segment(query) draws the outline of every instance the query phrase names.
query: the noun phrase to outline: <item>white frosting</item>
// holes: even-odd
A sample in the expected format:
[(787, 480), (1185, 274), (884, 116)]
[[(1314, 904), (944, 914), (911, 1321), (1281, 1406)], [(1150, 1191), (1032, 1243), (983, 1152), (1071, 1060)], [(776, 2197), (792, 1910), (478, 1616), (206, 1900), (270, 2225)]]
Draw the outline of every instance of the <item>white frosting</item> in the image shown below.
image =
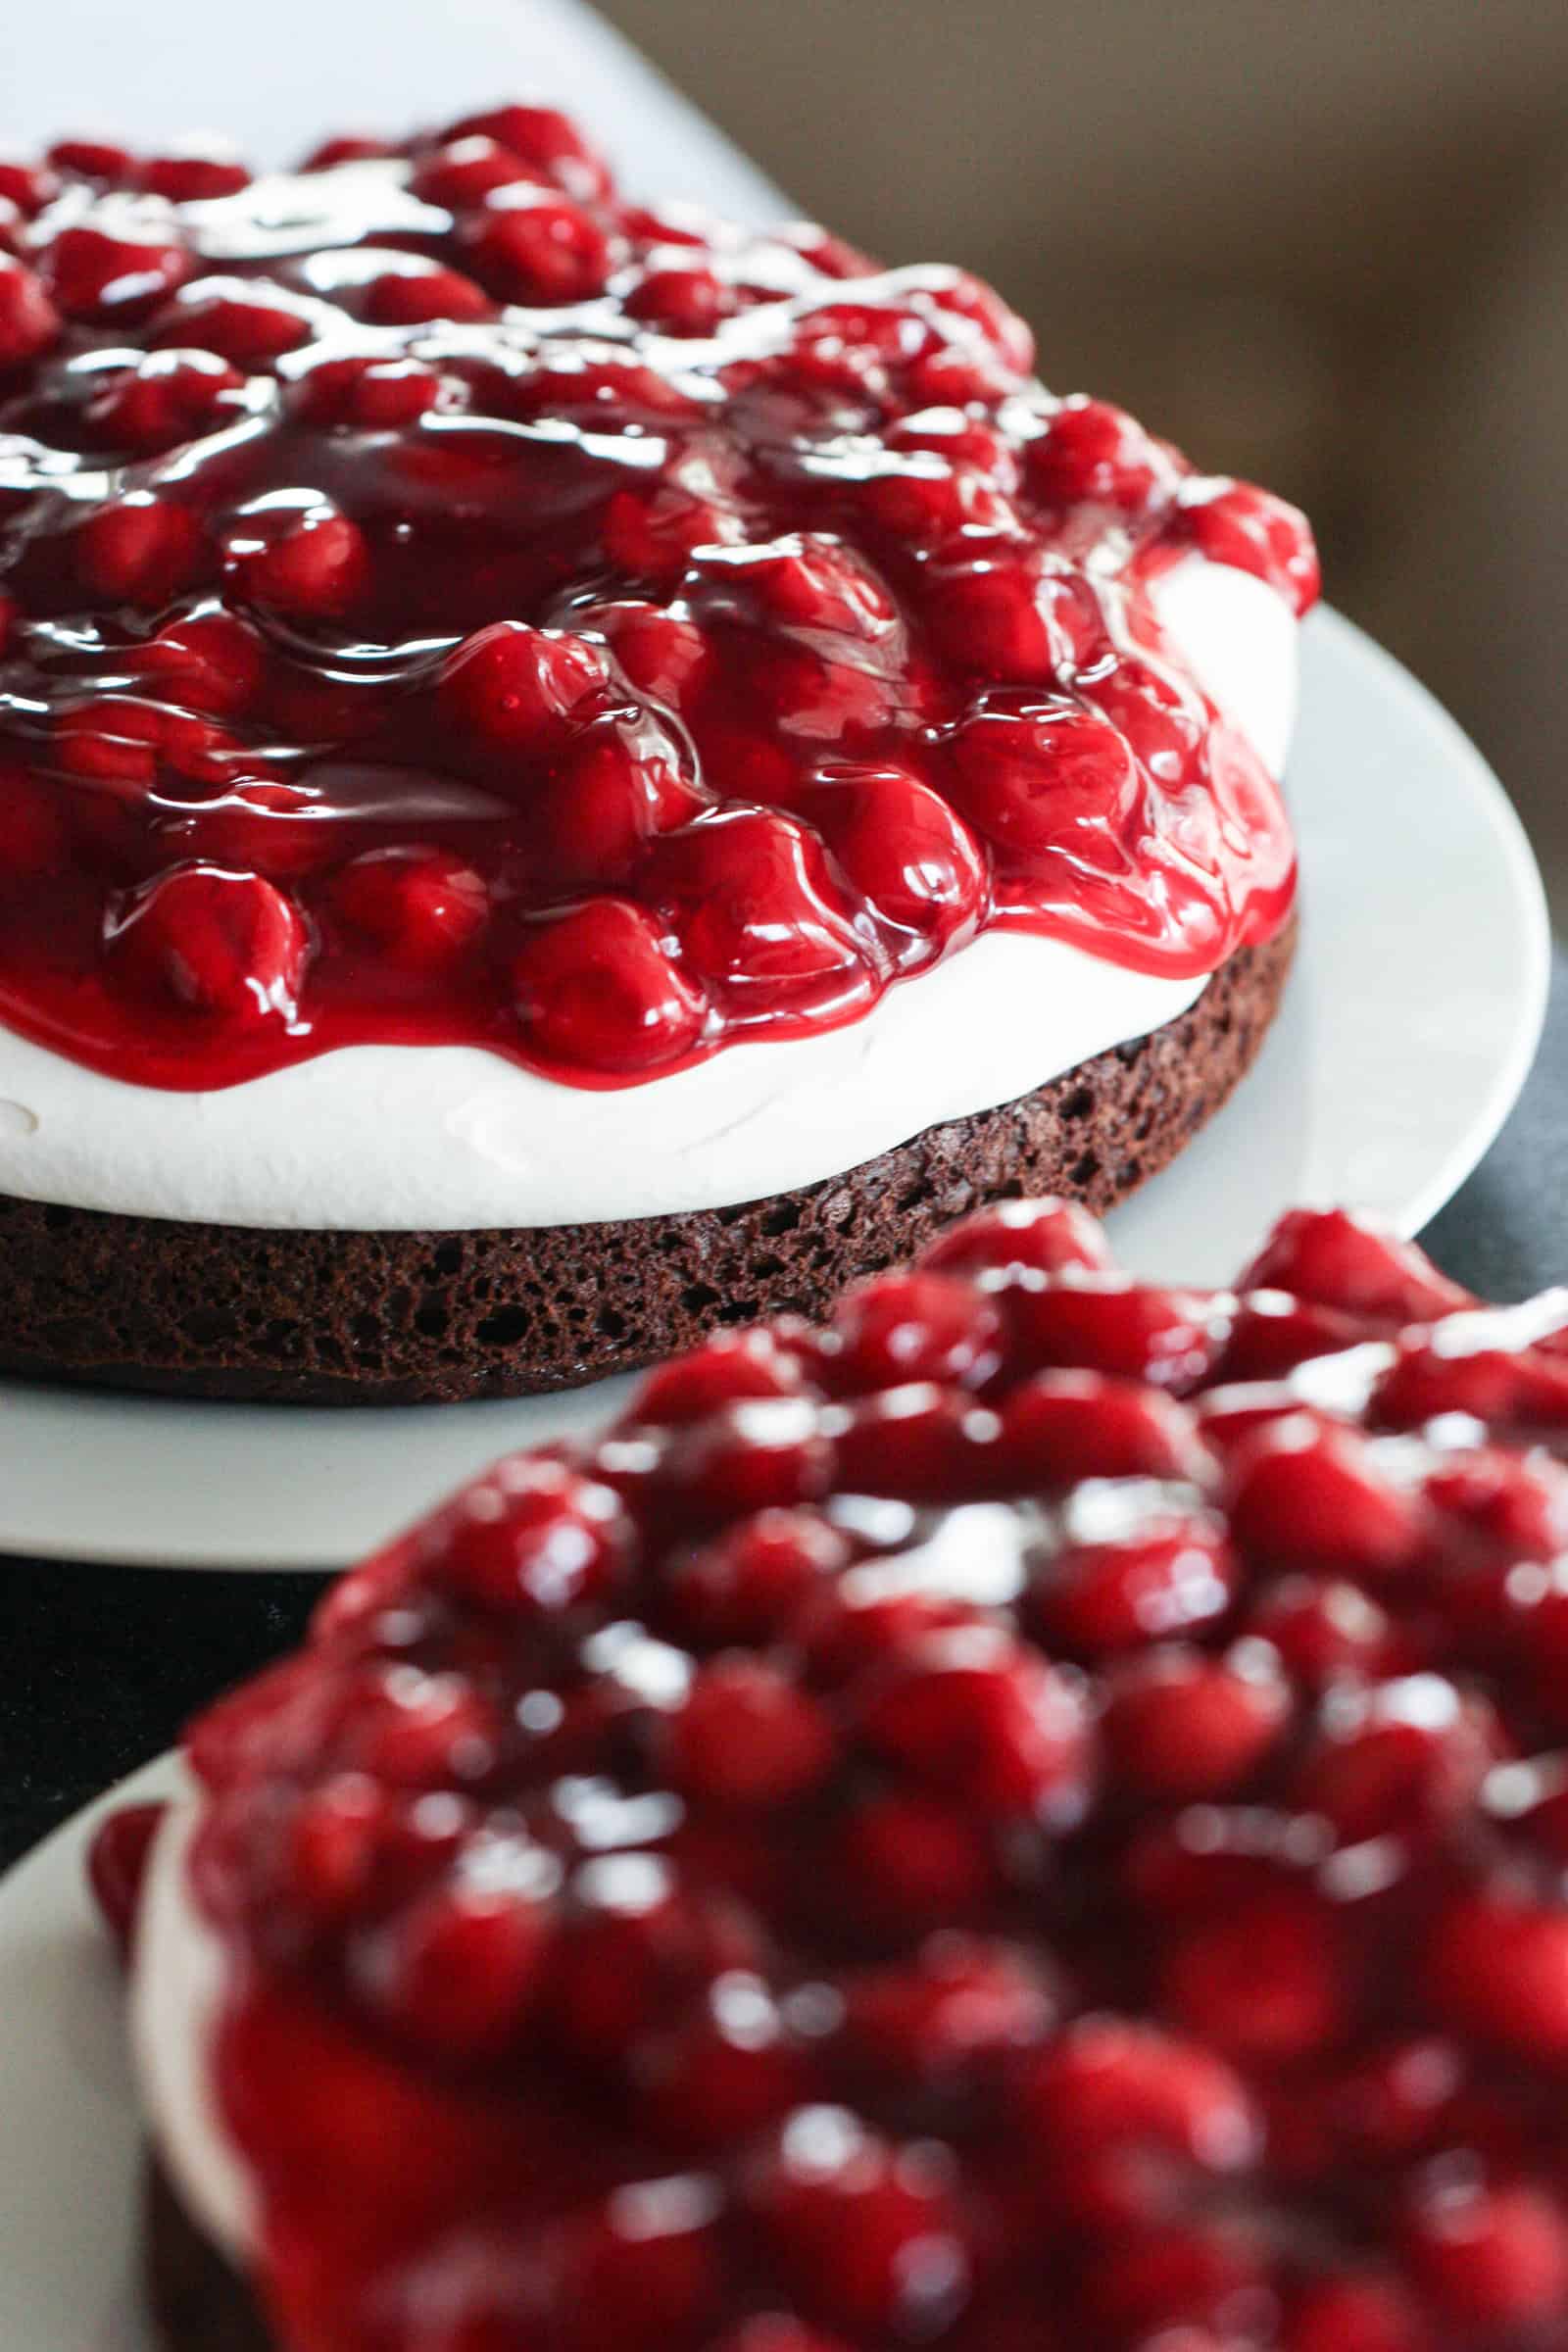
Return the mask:
[(132, 2051), (151, 2129), (170, 2175), (196, 2222), (232, 2257), (242, 2258), (256, 2243), (258, 2206), (256, 2188), (220, 2121), (214, 2089), (212, 2056), (228, 1963), (222, 1941), (196, 1906), (187, 1876), (188, 1848), (201, 1816), (201, 1800), (192, 1793), (172, 1804), (154, 1843), (138, 1920), (129, 2005)]
[[(475, 1048), (356, 1047), (215, 1093), (177, 1093), (120, 1082), (0, 1028), (0, 1193), (124, 1214), (243, 1226), (325, 1230), (468, 1230), (600, 1221), (730, 1205), (839, 1174), (939, 1123), (1007, 1103), (1108, 1048), (1144, 1035), (1187, 1010), (1204, 984), (1138, 975), (1054, 939), (993, 930), (928, 973), (895, 987), (859, 1021), (826, 1034), (732, 1047), (688, 1071), (606, 1094), (561, 1085)], [(1193, 557), (1172, 569), (1155, 590), (1161, 617), (1212, 699), (1250, 738), (1273, 774), (1281, 774), (1296, 705), (1296, 620), (1281, 598), (1253, 576)]]

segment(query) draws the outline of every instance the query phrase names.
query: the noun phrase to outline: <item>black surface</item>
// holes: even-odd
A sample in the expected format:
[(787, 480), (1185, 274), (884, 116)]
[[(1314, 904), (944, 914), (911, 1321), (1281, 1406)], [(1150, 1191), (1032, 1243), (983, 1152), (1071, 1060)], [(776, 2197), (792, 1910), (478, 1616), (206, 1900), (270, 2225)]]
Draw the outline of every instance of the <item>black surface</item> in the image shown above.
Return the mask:
[[(320, 1584), (314, 1577), (138, 1571), (10, 1560), (0, 1565), (0, 1863), (15, 1857), (92, 1795), (174, 1741), (182, 1723), (203, 1701), (296, 1642)], [(1443, 1266), (1484, 1296), (1507, 1300), (1568, 1276), (1568, 954), (1558, 954), (1547, 1032), (1534, 1073), (1514, 1113), (1487, 1160), (1422, 1238)]]

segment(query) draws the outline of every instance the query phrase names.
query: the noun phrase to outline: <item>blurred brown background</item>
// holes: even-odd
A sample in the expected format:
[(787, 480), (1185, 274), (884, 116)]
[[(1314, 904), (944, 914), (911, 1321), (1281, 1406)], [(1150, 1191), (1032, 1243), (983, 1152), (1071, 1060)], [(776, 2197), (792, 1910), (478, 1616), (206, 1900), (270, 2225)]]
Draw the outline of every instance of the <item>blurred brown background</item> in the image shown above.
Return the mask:
[(1108, 0), (1058, 8), (1018, 0), (798, 0), (782, 8), (718, 0), (604, 0), (604, 9), (718, 120), (802, 205), (889, 260), (959, 259), (993, 278), (1037, 326), (1046, 381), (1118, 398), (1214, 468), (1253, 475), (1302, 502), (1320, 529), (1331, 597), (1410, 662), (1463, 719), (1512, 789), (1546, 864), (1560, 921), (1568, 921), (1568, 797), (1559, 778), (1568, 701), (1568, 6), (1523, 0)]

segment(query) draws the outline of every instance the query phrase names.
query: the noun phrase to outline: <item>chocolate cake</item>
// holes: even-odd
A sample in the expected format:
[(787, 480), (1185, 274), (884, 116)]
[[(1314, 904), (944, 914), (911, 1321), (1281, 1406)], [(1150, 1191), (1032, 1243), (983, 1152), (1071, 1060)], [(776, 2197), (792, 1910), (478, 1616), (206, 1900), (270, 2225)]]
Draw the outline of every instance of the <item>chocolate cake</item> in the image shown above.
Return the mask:
[(1292, 508), (1188, 462), (1110, 405), (1042, 388), (1027, 328), (986, 285), (949, 266), (883, 270), (819, 228), (754, 229), (623, 198), (587, 139), (555, 110), (510, 104), (388, 146), (331, 142), (295, 174), (262, 175), (201, 144), (155, 156), (80, 140), (1, 170), (0, 606), (0, 1364), (15, 1372), (207, 1396), (370, 1401), (544, 1391), (648, 1361), (725, 1320), (821, 1303), (846, 1280), (907, 1256), (943, 1214), (1041, 1185), (1105, 1207), (1178, 1151), (1240, 1077), (1279, 1000), (1294, 923), (1295, 855), (1278, 789), (1293, 707), (1296, 625), (1318, 588), (1310, 533)]

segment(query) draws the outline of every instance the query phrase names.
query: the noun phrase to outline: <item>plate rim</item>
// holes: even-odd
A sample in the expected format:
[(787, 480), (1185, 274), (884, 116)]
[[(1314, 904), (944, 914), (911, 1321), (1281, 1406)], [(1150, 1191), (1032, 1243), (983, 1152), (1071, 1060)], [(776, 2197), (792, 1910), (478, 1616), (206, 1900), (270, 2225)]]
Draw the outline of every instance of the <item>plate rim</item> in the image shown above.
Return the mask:
[[(40, 2342), (38, 2297), (52, 2281), (35, 2276), (28, 2291), (29, 2253), (36, 2264), (36, 2238), (27, 2216), (39, 2209), (34, 2194), (0, 2199), (0, 2338), (25, 2324), (29, 2352), (154, 2352), (151, 2319), (134, 2301), (134, 2257), (141, 2221), (134, 2157), (143, 2137), (140, 2112), (130, 2095), (120, 2110), (120, 2082), (108, 2085), (94, 2075), (77, 2047), (83, 2015), (116, 2043), (116, 2067), (132, 2082), (128, 2039), (123, 2028), (123, 1984), (105, 1932), (97, 1926), (85, 1870), (92, 1837), (104, 1817), (120, 1806), (173, 1796), (180, 1786), (180, 1749), (166, 1749), (77, 1808), (0, 1873), (0, 2082), (9, 2099), (17, 2094), (7, 2056), (19, 2051), (18, 2076), (31, 2075), (34, 2100), (47, 2068), (50, 2085), (41, 2149), (34, 2139), (32, 2181), (37, 2180), (37, 2159), (69, 2140), (68, 2118), (79, 2108), (78, 2129), (91, 2128), (106, 2170), (122, 2176), (123, 2202), (101, 2217), (78, 2250), (84, 2307), (70, 2314), (71, 2336)], [(64, 1945), (42, 1982), (28, 1972), (29, 1929)], [(62, 2154), (54, 2181), (44, 2162), (44, 2185), (68, 2192), (74, 2183)], [(15, 1969), (22, 1998), (5, 1998), (7, 1974)], [(123, 2309), (113, 2307), (117, 2281), (128, 2298)], [(96, 2283), (96, 2302), (90, 2309), (86, 2280)], [(114, 2124), (105, 2132), (106, 2110), (114, 2112)], [(78, 2330), (97, 2318), (89, 2337)], [(23, 2083), (24, 2113), (31, 2115)], [(27, 2051), (39, 2053), (29, 2070)]]

